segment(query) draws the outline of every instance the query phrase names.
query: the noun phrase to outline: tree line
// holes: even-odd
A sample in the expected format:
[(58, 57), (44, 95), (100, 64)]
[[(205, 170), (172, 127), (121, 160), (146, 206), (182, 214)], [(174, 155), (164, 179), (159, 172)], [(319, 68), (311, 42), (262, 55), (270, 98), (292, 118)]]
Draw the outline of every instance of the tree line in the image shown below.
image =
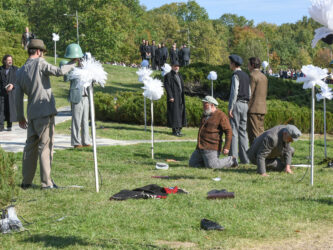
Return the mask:
[(67, 45), (76, 41), (76, 23), (75, 12), (78, 11), (80, 41), (80, 45), (84, 51), (89, 51), (96, 57), (104, 62), (121, 61), (129, 63), (140, 61), (139, 45), (142, 39), (155, 40), (159, 42), (165, 42), (168, 47), (175, 42), (179, 44), (186, 43), (191, 47), (191, 62), (205, 62), (214, 65), (228, 63), (228, 55), (235, 52), (245, 59), (256, 56), (269, 62), (274, 71), (290, 68), (299, 69), (303, 65), (311, 63), (326, 68), (331, 60), (331, 47), (321, 42), (313, 50), (311, 46), (314, 30), (321, 26), (312, 19), (305, 16), (295, 23), (287, 23), (279, 25), (264, 22), (254, 25), (254, 21), (235, 14), (225, 14), (221, 13), (221, 17), (213, 20), (209, 18), (206, 10), (194, 1), (167, 4), (155, 9), (147, 11), (146, 7), (140, 4), (139, 0), (0, 0), (0, 30), (8, 32), (21, 34), (26, 26), (45, 42), (51, 55), (53, 50), (52, 33), (57, 33), (61, 36), (57, 46), (58, 55), (62, 56)]

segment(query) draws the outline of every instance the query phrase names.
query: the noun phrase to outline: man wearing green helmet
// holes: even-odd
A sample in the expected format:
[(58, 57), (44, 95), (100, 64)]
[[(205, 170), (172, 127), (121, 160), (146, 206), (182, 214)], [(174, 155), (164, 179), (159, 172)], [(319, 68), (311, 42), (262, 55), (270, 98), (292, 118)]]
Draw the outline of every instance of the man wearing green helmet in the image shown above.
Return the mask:
[[(71, 144), (74, 148), (91, 147), (91, 139), (89, 133), (89, 109), (88, 88), (83, 87), (80, 83), (79, 79), (70, 79), (70, 87), (68, 99), (71, 103), (72, 116), (71, 131)], [(81, 47), (77, 44), (74, 43), (67, 46), (65, 54), (65, 58), (74, 59), (78, 60), (78, 67), (80, 67), (80, 58), (84, 57)], [(68, 80), (65, 75), (65, 81)]]
[[(40, 162), (40, 173), (42, 189), (57, 188), (51, 177), (51, 165), (53, 157), (54, 116), (57, 114), (54, 97), (52, 93), (50, 79), (50, 75), (59, 76), (63, 76), (75, 67), (75, 60), (60, 68), (47, 63), (43, 57), (44, 52), (46, 51), (45, 46), (43, 41), (39, 39), (32, 39), (28, 45), (28, 51), (29, 57), (25, 64), (17, 71), (16, 88), (16, 99), (17, 117), (20, 127), (27, 130), (27, 139), (23, 154), (23, 159), (22, 170), (23, 180), (21, 186), (23, 189), (30, 188), (36, 171), (38, 157)], [(28, 96), (27, 116), (28, 123), (24, 115), (24, 93)]]

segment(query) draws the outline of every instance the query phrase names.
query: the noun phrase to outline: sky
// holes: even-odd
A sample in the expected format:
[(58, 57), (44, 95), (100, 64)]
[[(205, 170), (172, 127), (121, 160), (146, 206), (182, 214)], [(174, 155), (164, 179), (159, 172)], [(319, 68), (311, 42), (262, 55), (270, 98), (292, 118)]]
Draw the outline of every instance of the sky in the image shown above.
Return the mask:
[[(243, 16), (249, 20), (254, 20), (255, 25), (262, 22), (273, 23), (279, 25), (283, 23), (294, 23), (302, 19), (303, 15), (309, 17), (308, 10), (311, 4), (311, 0), (195, 0), (202, 7), (206, 9), (210, 19), (219, 19), (223, 14), (228, 13), (236, 14), (239, 16)], [(173, 1), (161, 0), (140, 0), (140, 4), (146, 6), (148, 10), (159, 7), (165, 4), (169, 4), (175, 2), (187, 2), (187, 0), (177, 0)]]

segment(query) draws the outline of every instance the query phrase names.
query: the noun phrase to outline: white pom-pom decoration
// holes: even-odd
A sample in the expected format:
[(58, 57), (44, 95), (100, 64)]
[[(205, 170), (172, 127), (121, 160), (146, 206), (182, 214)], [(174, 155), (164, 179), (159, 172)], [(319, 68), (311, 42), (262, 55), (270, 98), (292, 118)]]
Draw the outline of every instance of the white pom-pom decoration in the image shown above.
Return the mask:
[(144, 79), (148, 78), (153, 72), (153, 71), (149, 69), (144, 67), (145, 68), (140, 68), (136, 73), (139, 77), (138, 81), (140, 82), (144, 82)]
[(313, 40), (312, 41), (312, 48), (316, 47), (317, 42), (323, 38), (329, 36), (327, 35), (333, 34), (333, 0), (311, 0), (312, 4), (309, 9), (309, 13), (312, 18), (324, 26), (315, 30), (315, 35)]
[(59, 41), (60, 38), (58, 34), (54, 33), (52, 33), (52, 40), (56, 42)]
[(267, 61), (264, 61), (262, 62), (262, 66), (265, 70), (269, 64)]
[(163, 88), (163, 84), (160, 80), (151, 78), (152, 77), (149, 77), (144, 80), (144, 87), (142, 87), (144, 90), (143, 95), (147, 98), (154, 101), (155, 100), (159, 100), (162, 96), (164, 92)]
[(92, 57), (92, 58), (88, 60), (84, 59), (81, 63), (83, 67), (76, 67), (70, 72), (68, 76), (69, 80), (77, 79), (80, 81), (80, 85), (84, 87), (88, 87), (89, 86), (94, 82), (100, 84), (103, 88), (105, 84), (107, 79), (107, 74), (104, 70), (101, 63)]
[(332, 100), (333, 96), (333, 93), (331, 87), (330, 89), (327, 85), (323, 87), (321, 87), (321, 93), (316, 94), (317, 101), (321, 101), (319, 100), (324, 99)]
[(311, 65), (305, 65), (307, 66), (302, 66), (301, 71), (304, 73), (305, 77), (301, 77), (297, 79), (297, 82), (304, 82), (303, 87), (303, 89), (306, 89), (311, 88), (317, 84), (318, 85), (321, 87), (327, 86), (327, 85), (322, 79), (326, 78), (328, 70), (326, 69), (322, 69), (319, 67), (318, 67)]
[(165, 65), (161, 67), (162, 69), (162, 73), (161, 73), (163, 77), (168, 73), (170, 72), (172, 68), (171, 67), (170, 65), (166, 63), (167, 64), (163, 64)]
[(217, 73), (215, 71), (211, 71), (207, 77), (208, 80), (217, 80)]

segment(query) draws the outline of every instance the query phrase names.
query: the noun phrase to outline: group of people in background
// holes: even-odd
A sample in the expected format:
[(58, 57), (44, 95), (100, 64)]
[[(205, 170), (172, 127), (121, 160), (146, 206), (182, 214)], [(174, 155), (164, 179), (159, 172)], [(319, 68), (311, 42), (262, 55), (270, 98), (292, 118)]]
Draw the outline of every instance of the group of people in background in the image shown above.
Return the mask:
[(173, 44), (171, 49), (169, 51), (164, 42), (160, 43), (157, 46), (155, 40), (152, 40), (151, 46), (148, 40), (143, 39), (141, 44), (139, 48), (141, 59), (149, 61), (153, 70), (160, 70), (163, 65), (169, 62), (172, 66), (176, 61), (181, 66), (188, 66), (190, 62), (190, 48), (184, 43), (178, 50), (176, 42)]

